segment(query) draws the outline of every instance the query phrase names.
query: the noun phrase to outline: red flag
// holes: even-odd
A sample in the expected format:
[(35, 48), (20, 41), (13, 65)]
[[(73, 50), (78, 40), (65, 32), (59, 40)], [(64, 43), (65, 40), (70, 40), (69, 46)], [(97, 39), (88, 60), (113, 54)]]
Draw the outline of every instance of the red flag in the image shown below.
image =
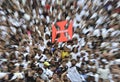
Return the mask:
[[(67, 29), (65, 29), (65, 25), (67, 24), (67, 21), (62, 21), (60, 22), (55, 23), (58, 25), (60, 29), (58, 31), (55, 26), (56, 25), (52, 25), (52, 43), (55, 42), (55, 41), (57, 34), (60, 34), (60, 36), (57, 40), (57, 42), (64, 42), (69, 40), (70, 39), (72, 39), (73, 31), (72, 30), (72, 26), (73, 24), (71, 20)], [(66, 36), (66, 33), (68, 33), (68, 36)], [(69, 39), (68, 38), (69, 35)]]

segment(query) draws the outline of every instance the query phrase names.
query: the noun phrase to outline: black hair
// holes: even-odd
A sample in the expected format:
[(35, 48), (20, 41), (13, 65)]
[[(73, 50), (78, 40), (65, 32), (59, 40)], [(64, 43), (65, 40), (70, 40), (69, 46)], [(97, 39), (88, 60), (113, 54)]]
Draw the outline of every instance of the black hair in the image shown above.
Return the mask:
[(72, 59), (71, 62), (76, 61), (74, 62), (78, 62), (74, 59)]
[(37, 68), (37, 70), (36, 68), (37, 72), (42, 71), (43, 73), (43, 69), (41, 68)]
[(38, 37), (40, 38), (38, 39), (43, 41), (43, 38), (42, 37)]
[(45, 48), (43, 52), (43, 54), (47, 54), (46, 53), (47, 50), (49, 54), (49, 50)]
[(47, 43), (48, 48), (49, 47), (53, 46), (52, 45), (52, 44), (49, 40)]
[[(74, 49), (78, 47), (73, 47), (72, 52), (74, 52)], [(78, 52), (78, 48), (77, 51), (75, 52)]]

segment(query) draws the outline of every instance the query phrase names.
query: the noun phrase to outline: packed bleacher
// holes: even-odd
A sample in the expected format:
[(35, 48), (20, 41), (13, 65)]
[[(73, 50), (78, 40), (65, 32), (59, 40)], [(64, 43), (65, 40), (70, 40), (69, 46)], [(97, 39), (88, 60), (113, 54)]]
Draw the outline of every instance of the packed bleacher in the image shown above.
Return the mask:
[[(119, 82), (120, 80), (120, 0), (0, 0), (0, 82)], [(64, 42), (57, 42), (57, 39), (61, 36), (57, 36), (55, 42), (52, 42), (52, 24), (56, 24), (58, 22), (65, 21), (73, 21), (73, 34), (72, 39)]]

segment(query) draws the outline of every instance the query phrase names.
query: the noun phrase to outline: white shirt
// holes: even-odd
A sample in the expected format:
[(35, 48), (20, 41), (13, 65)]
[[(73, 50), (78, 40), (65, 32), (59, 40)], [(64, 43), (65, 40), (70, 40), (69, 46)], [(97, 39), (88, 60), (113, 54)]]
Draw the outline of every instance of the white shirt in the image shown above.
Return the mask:
[(5, 77), (7, 74), (8, 73), (0, 72), (0, 79)]
[(85, 39), (86, 38), (81, 38), (81, 40), (79, 42), (80, 46), (82, 46), (82, 47), (86, 44)]
[(24, 75), (20, 72), (16, 73), (14, 73), (14, 76), (10, 79), (13, 80), (18, 79), (16, 78), (23, 79), (24, 77)]
[(98, 72), (100, 76), (99, 77), (103, 79), (108, 79), (109, 73), (110, 75), (110, 70), (106, 68), (104, 69), (100, 68), (99, 67)]
[(97, 25), (99, 25), (103, 23), (104, 21), (103, 22), (104, 16), (100, 16), (98, 20), (96, 22)]
[(77, 56), (80, 56), (80, 53), (79, 52), (75, 53), (71, 52), (73, 53), (71, 53), (72, 59), (77, 59)]
[(28, 46), (25, 48), (28, 53), (30, 52), (30, 47)]
[(45, 6), (46, 0), (41, 0), (42, 7), (43, 6)]
[(81, 67), (81, 63), (83, 62), (79, 61), (81, 62), (77, 62), (76, 65), (77, 67)]
[(39, 60), (41, 62), (37, 62), (39, 63), (39, 67), (43, 67), (43, 63), (40, 63), (46, 61), (47, 60), (47, 56), (43, 54), (40, 55), (40, 56), (37, 54), (36, 53), (35, 59)]
[(17, 30), (16, 32), (16, 28), (11, 26), (10, 28), (13, 33), (16, 34)]
[(119, 42), (113, 42), (112, 41), (111, 46), (113, 49), (119, 46), (120, 44)]
[(22, 4), (25, 5), (26, 1), (27, 0), (22, 0)]
[(39, 49), (42, 51), (44, 51), (45, 47), (46, 49), (45, 45), (43, 46), (41, 46), (39, 43)]
[(120, 31), (118, 30), (116, 30), (112, 32), (111, 35), (112, 37), (120, 35)]
[(102, 37), (105, 38), (108, 36), (108, 32), (104, 27), (102, 30)]
[(71, 67), (71, 62), (69, 61), (65, 64), (69, 67)]
[(105, 42), (101, 43), (100, 47), (110, 47), (110, 43), (108, 42)]
[(50, 69), (46, 68), (48, 69), (44, 69), (43, 67), (44, 72), (47, 76), (52, 77), (53, 73)]
[(40, 56), (37, 54), (36, 53), (35, 59), (39, 59), (40, 57), (40, 61), (45, 61), (47, 58), (47, 56), (43, 54), (40, 55)]
[(100, 29), (96, 29), (95, 31), (94, 29), (93, 36), (95, 36), (99, 37), (100, 35)]
[(72, 81), (70, 82), (82, 82), (82, 80), (79, 73), (76, 68), (76, 66), (69, 68), (68, 69), (68, 75), (67, 73), (68, 78)]
[(78, 7), (80, 4), (80, 6), (84, 6), (85, 2), (85, 0), (78, 0), (77, 3)]
[(79, 21), (81, 20), (81, 15), (79, 13), (76, 13), (75, 17), (76, 15), (76, 20)]

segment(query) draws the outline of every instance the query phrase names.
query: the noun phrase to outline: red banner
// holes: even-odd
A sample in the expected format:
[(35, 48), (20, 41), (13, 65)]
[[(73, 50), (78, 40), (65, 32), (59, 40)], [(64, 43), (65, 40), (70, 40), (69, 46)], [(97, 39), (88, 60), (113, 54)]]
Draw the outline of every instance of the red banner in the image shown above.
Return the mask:
[[(55, 25), (54, 23), (52, 26), (52, 43), (56, 41), (56, 37), (58, 34), (61, 35), (57, 38), (57, 42), (64, 42), (69, 40), (72, 39), (73, 32), (72, 28), (73, 24), (72, 21), (70, 21), (67, 29), (65, 27), (68, 22), (66, 21), (63, 21), (59, 22), (55, 23), (57, 24)], [(56, 28), (56, 25), (57, 25), (59, 27), (59, 29)]]

